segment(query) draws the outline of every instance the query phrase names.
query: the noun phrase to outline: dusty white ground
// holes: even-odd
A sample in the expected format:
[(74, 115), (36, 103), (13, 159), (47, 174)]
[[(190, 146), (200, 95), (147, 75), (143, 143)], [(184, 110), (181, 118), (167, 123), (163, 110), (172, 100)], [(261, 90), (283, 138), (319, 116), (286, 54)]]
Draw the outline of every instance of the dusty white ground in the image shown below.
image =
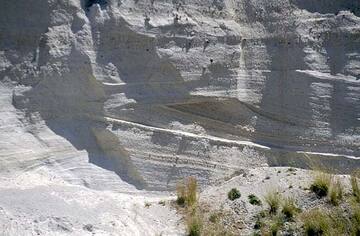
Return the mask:
[[(174, 209), (170, 209), (169, 201), (174, 198), (167, 193), (154, 193), (134, 191), (125, 192), (103, 191), (94, 190), (81, 186), (66, 183), (55, 178), (47, 178), (41, 173), (24, 173), (12, 178), (1, 178), (0, 187), (0, 234), (12, 236), (17, 235), (127, 235), (183, 235), (184, 227)], [(166, 206), (159, 204), (159, 201), (166, 201)]]

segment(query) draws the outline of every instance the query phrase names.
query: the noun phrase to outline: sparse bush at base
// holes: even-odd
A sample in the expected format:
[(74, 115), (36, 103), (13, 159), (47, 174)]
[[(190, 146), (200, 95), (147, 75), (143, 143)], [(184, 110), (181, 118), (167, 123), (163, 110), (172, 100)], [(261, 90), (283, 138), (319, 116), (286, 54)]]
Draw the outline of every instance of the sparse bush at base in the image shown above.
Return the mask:
[(269, 208), (269, 213), (272, 214), (276, 214), (278, 209), (280, 205), (281, 198), (280, 194), (275, 191), (270, 191), (272, 192), (268, 192), (266, 196), (263, 198), (265, 198), (265, 202), (268, 204)]
[(200, 236), (202, 231), (203, 225), (202, 218), (195, 212), (194, 213), (190, 213), (192, 214), (188, 217), (187, 223), (188, 233), (189, 236)]
[(360, 235), (360, 207), (358, 206), (353, 206), (352, 210), (351, 223), (352, 224), (351, 229), (351, 235)]
[(304, 222), (305, 235), (311, 236), (318, 235), (350, 235), (351, 227), (352, 229), (352, 224), (346, 212), (339, 208), (334, 208), (326, 210), (321, 208), (317, 208), (309, 211), (302, 215), (303, 224)]
[(256, 196), (254, 194), (250, 194), (248, 197), (249, 201), (250, 204), (255, 205), (262, 205), (262, 203), (260, 199)]
[(177, 197), (176, 203), (181, 206), (185, 206), (186, 189), (184, 181), (180, 181), (182, 182), (178, 182), (176, 187)]
[(313, 182), (310, 187), (311, 192), (312, 191), (320, 198), (327, 196), (331, 181), (331, 176), (328, 174), (321, 172), (315, 175)]
[(284, 226), (284, 222), (282, 217), (278, 216), (271, 216), (271, 218), (265, 224), (264, 222), (260, 230), (262, 236), (274, 236), (278, 235), (278, 234), (283, 227)]
[(333, 181), (331, 184), (329, 192), (329, 199), (331, 203), (335, 206), (339, 205), (339, 204), (343, 197), (343, 187), (342, 187), (340, 179), (336, 179), (336, 181)]
[(331, 230), (331, 221), (327, 214), (322, 211), (324, 210), (319, 209), (315, 209), (308, 212), (306, 212), (303, 216), (305, 235), (311, 236), (324, 235), (328, 235)]
[(176, 203), (180, 206), (185, 206), (185, 198), (181, 196), (178, 196), (176, 200)]
[(220, 215), (219, 213), (212, 213), (209, 217), (209, 221), (212, 223), (217, 223), (219, 219)]
[(177, 191), (177, 199), (176, 201), (178, 205), (183, 206), (187, 205), (186, 206), (190, 207), (195, 205), (197, 201), (197, 182), (195, 178), (194, 177), (190, 177), (183, 181), (179, 182), (176, 189)]
[(186, 211), (186, 219), (188, 234), (190, 236), (200, 236), (202, 230), (203, 224), (203, 220), (198, 211), (197, 200), (198, 202), (197, 195), (197, 181), (195, 177), (190, 177), (185, 180), (178, 183), (177, 188), (177, 199), (176, 201), (179, 206), (185, 207)]
[(359, 203), (360, 203), (360, 189), (358, 183), (357, 177), (353, 174), (352, 176), (351, 174), (351, 184), (353, 195), (354, 196), (356, 201)]
[(256, 216), (256, 220), (253, 228), (256, 229), (261, 229), (263, 227), (263, 223), (260, 217), (258, 216), (257, 218)]
[(235, 188), (231, 189), (228, 193), (228, 199), (232, 200), (233, 202), (236, 198), (237, 199), (241, 197), (241, 195), (238, 189)]
[(283, 203), (282, 206), (282, 212), (285, 216), (287, 219), (291, 219), (298, 213), (299, 209), (296, 204), (295, 200), (293, 198), (289, 197), (285, 198)]
[(194, 206), (196, 204), (197, 200), (197, 181), (195, 177), (190, 177), (187, 179), (186, 188), (186, 201), (189, 206)]
[(270, 226), (270, 231), (272, 236), (276, 236), (277, 235), (279, 230), (280, 230), (280, 225), (276, 222), (274, 223)]

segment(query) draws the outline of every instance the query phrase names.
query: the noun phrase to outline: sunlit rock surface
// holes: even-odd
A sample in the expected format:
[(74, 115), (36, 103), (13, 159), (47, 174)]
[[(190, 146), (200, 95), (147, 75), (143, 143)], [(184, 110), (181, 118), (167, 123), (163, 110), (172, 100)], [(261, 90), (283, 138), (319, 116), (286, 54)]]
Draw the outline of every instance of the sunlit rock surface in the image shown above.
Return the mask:
[[(123, 226), (102, 223), (96, 219), (88, 223), (82, 217), (92, 216), (102, 218), (112, 204), (120, 204), (132, 195), (154, 200), (169, 194), (149, 191), (173, 190), (178, 178), (194, 174), (203, 185), (218, 182), (234, 173), (251, 167), (289, 165), (301, 167), (322, 166), (341, 172), (348, 173), (360, 166), (360, 87), (360, 2), (343, 0), (334, 1), (286, 0), (135, 0), (18, 0), (14, 1), (1, 1), (0, 18), (0, 169), (1, 178), (0, 221), (9, 226), (8, 233), (17, 232), (53, 232), (61, 234), (71, 233), (78, 227), (84, 229), (79, 234), (98, 232), (106, 235), (123, 230), (125, 235), (166, 233), (180, 234), (176, 220), (168, 225), (168, 219), (173, 214), (168, 208), (147, 233), (147, 226), (154, 217), (151, 213), (140, 216), (143, 223), (133, 220)], [(96, 208), (105, 209), (95, 214), (87, 205), (92, 197), (84, 197), (81, 205), (73, 205), (85, 211), (42, 211), (38, 204), (44, 203), (57, 209), (69, 207), (68, 193), (85, 196), (97, 194), (107, 199), (105, 203), (94, 202)], [(135, 214), (129, 202), (121, 212), (112, 208), (111, 213), (130, 217)], [(24, 216), (29, 222), (9, 223)], [(34, 218), (44, 216), (43, 221)]]

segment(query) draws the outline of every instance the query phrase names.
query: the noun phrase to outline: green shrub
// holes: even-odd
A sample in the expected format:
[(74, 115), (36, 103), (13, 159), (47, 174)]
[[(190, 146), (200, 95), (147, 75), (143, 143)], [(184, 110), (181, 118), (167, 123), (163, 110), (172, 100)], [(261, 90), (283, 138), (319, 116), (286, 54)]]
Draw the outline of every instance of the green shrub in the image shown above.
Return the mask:
[(185, 206), (185, 198), (181, 196), (178, 196), (176, 200), (176, 203), (180, 206)]
[(266, 200), (264, 201), (268, 204), (269, 208), (269, 213), (272, 214), (276, 214), (278, 209), (280, 205), (281, 198), (280, 194), (275, 191), (270, 191), (272, 192), (268, 192), (264, 199)]
[(261, 229), (262, 228), (264, 224), (260, 217), (258, 216), (257, 215), (255, 223), (253, 228), (256, 229)]
[(329, 188), (331, 182), (331, 178), (330, 175), (322, 172), (316, 174), (312, 184), (311, 183), (310, 190), (312, 191), (320, 198), (327, 196)]
[(176, 187), (177, 197), (176, 203), (181, 206), (185, 206), (186, 196), (186, 189), (184, 181), (181, 181), (180, 183), (179, 181)]
[(205, 228), (204, 226), (201, 233), (201, 235), (206, 236), (234, 236), (234, 235), (231, 231), (231, 230), (225, 227), (226, 225), (222, 220), (223, 217), (225, 213), (221, 210), (219, 210), (219, 211), (211, 213), (209, 217), (209, 223), (208, 221)]
[(351, 235), (352, 227), (352, 223), (349, 218), (349, 214), (343, 209), (339, 208), (332, 208), (326, 212), (325, 210), (318, 208), (309, 211), (302, 215), (302, 219), (304, 223), (304, 227), (306, 235), (336, 235)]
[(290, 172), (295, 172), (297, 170), (291, 167), (290, 168), (289, 167), (287, 171)]
[(194, 177), (190, 177), (183, 181), (179, 182), (176, 189), (177, 191), (177, 199), (176, 201), (178, 205), (191, 207), (195, 206), (195, 205), (197, 201), (197, 182), (195, 178)]
[(201, 217), (197, 214), (196, 213), (189, 216), (187, 221), (188, 235), (191, 236), (200, 236), (202, 231), (203, 225), (203, 223)]
[(192, 177), (190, 177), (187, 179), (186, 192), (186, 201), (189, 206), (194, 206), (196, 204), (197, 200), (197, 182), (196, 178)]
[(343, 188), (339, 179), (336, 180), (336, 181), (331, 184), (329, 192), (329, 199), (331, 203), (335, 206), (337, 206), (342, 199), (343, 197)]
[(292, 219), (296, 214), (299, 210), (294, 199), (290, 197), (286, 198), (285, 198), (283, 203), (282, 206), (282, 212), (285, 216), (288, 219)]
[(336, 235), (348, 235), (349, 232), (350, 234), (351, 228), (351, 221), (347, 212), (345, 212), (341, 209), (339, 208), (335, 208), (330, 212), (329, 217), (331, 218), (332, 222), (332, 230), (335, 234)]
[(278, 235), (278, 234), (280, 230), (284, 225), (284, 223), (283, 218), (279, 216), (275, 216), (270, 219), (270, 221), (267, 221), (266, 224), (262, 225), (261, 231), (261, 235), (266, 236), (274, 236)]
[(232, 200), (233, 202), (236, 198), (237, 199), (241, 197), (241, 195), (238, 189), (235, 188), (231, 189), (228, 193), (228, 199)]
[(218, 220), (218, 216), (219, 218), (218, 214), (214, 213), (212, 213), (209, 218), (209, 221), (213, 223), (216, 223)]
[(254, 194), (250, 194), (249, 196), (248, 194), (249, 203), (253, 205), (262, 205), (262, 203), (260, 199), (256, 196)]
[(360, 235), (360, 207), (358, 206), (353, 206), (352, 210), (351, 223), (351, 235)]
[(279, 230), (280, 230), (281, 225), (280, 225), (276, 222), (270, 225), (270, 231), (272, 236), (276, 236), (277, 235)]
[(267, 214), (265, 210), (263, 210), (259, 212), (258, 215), (259, 217), (264, 218), (265, 218)]
[(197, 180), (193, 176), (179, 182), (176, 189), (177, 193), (177, 199), (176, 201), (178, 205), (185, 207), (186, 216), (187, 230), (189, 236), (200, 236), (203, 226), (202, 214), (199, 213), (197, 201), (198, 201), (197, 196)]
[(322, 210), (318, 209), (313, 209), (303, 215), (303, 219), (304, 225), (305, 234), (309, 236), (328, 235), (332, 229), (331, 228), (331, 221), (327, 214), (325, 214)]
[(355, 199), (359, 204), (360, 202), (360, 191), (357, 178), (355, 175), (351, 175), (351, 183), (353, 195), (355, 198)]

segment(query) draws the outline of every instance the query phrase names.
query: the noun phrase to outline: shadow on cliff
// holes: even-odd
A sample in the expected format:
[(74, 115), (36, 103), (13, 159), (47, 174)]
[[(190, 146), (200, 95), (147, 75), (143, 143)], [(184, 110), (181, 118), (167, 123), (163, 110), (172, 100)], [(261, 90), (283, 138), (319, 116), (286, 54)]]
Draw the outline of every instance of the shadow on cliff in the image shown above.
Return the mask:
[[(109, 84), (105, 85), (105, 89), (112, 89), (111, 84), (125, 83), (124, 86), (118, 86), (117, 90), (112, 90), (113, 93), (124, 93), (127, 98), (136, 100), (137, 104), (155, 104), (174, 103), (180, 100), (185, 100), (189, 98), (189, 92), (188, 84), (185, 83), (181, 75), (171, 62), (170, 58), (160, 57), (156, 50), (156, 38), (133, 32), (127, 22), (117, 16), (113, 16), (102, 24), (94, 22), (92, 24), (93, 38), (96, 43), (97, 53), (96, 61), (102, 68), (106, 68), (110, 65), (116, 67), (116, 72), (118, 73), (120, 80), (113, 79), (109, 76), (103, 78), (103, 82), (108, 82)], [(110, 10), (107, 14), (111, 14)]]
[[(161, 114), (158, 112), (162, 107), (171, 104), (185, 103), (194, 98), (189, 92), (195, 89), (198, 83), (184, 81), (179, 69), (175, 67), (176, 62), (173, 62), (171, 57), (167, 55), (161, 55), (156, 48), (159, 43), (155, 37), (137, 32), (134, 32), (126, 21), (120, 17), (111, 15), (113, 11), (106, 11), (110, 16), (106, 21), (101, 23), (97, 22), (96, 11), (101, 10), (95, 6), (90, 11), (89, 18), (91, 22), (93, 38), (97, 52), (96, 61), (99, 68), (104, 76), (101, 80), (108, 100), (105, 106), (105, 114), (113, 117), (119, 119), (129, 120), (151, 126), (157, 126), (157, 122), (161, 119)], [(184, 141), (173, 140), (171, 145), (166, 142), (172, 139), (163, 134), (153, 132), (151, 139), (155, 146), (159, 146), (163, 147), (168, 146), (174, 146), (178, 148), (177, 154), (167, 160), (164, 160), (162, 165), (156, 165), (156, 171), (161, 173), (154, 182), (160, 182), (160, 185), (166, 182), (166, 187), (174, 187), (178, 179), (188, 175), (196, 175), (202, 183), (209, 180), (209, 173), (183, 164), (177, 156), (182, 154), (184, 148)], [(148, 162), (146, 157), (143, 164), (147, 167), (138, 166), (138, 169), (143, 169), (147, 172), (154, 167), (154, 164)], [(156, 152), (152, 153), (151, 148), (146, 155), (151, 159), (153, 155), (157, 155)], [(112, 76), (106, 70), (112, 67), (112, 72), (117, 76)], [(166, 151), (159, 151), (159, 156), (166, 155)], [(152, 179), (154, 176), (148, 176), (147, 179)], [(169, 124), (174, 119), (170, 118)], [(119, 129), (114, 125), (114, 130)], [(215, 66), (210, 69), (216, 70)], [(120, 99), (125, 97), (124, 102)], [(162, 116), (169, 115), (165, 113)]]
[[(89, 58), (79, 50), (73, 47), (70, 55), (68, 61), (65, 62), (70, 70), (62, 74), (54, 74), (42, 78), (29, 90), (19, 95), (15, 95), (13, 99), (13, 104), (16, 108), (24, 110), (30, 123), (32, 123), (32, 113), (39, 113), (44, 120), (47, 126), (56, 134), (65, 138), (78, 150), (86, 150), (89, 158), (89, 162), (107, 170), (113, 171), (123, 180), (133, 185), (139, 189), (144, 189), (147, 185), (133, 165), (130, 155), (123, 147), (117, 136), (107, 129), (107, 125), (100, 120), (103, 116), (104, 98), (104, 92), (102, 87), (92, 74)], [(96, 116), (99, 122), (95, 121)]]
[(89, 162), (102, 168), (114, 172), (123, 180), (133, 185), (138, 189), (142, 189), (146, 188), (146, 183), (133, 165), (129, 154), (121, 144), (117, 136), (113, 134), (110, 130), (107, 130), (105, 124), (84, 119), (72, 118), (74, 119), (61, 119), (47, 120), (46, 123), (49, 128), (58, 135), (59, 135), (65, 138), (78, 150), (86, 150), (88, 154)]
[[(346, 155), (359, 155), (355, 144), (338, 142), (337, 134), (344, 134), (351, 135), (351, 129), (354, 130), (356, 126), (356, 116), (359, 108), (352, 97), (356, 97), (350, 90), (350, 83), (343, 81), (324, 80), (314, 75), (300, 72), (306, 70), (312, 70), (305, 61), (307, 55), (305, 49), (312, 46), (302, 41), (296, 30), (298, 23), (291, 10), (282, 13), (283, 19), (273, 20), (264, 18), (262, 23), (269, 32), (278, 30), (277, 35), (282, 35), (282, 37), (263, 40), (266, 52), (269, 57), (268, 72), (262, 72), (265, 82), (259, 107), (264, 115), (258, 117), (255, 128), (254, 142), (260, 143), (273, 148), (300, 151), (335, 153)], [(350, 76), (352, 71), (347, 71), (348, 59), (346, 55), (358, 51), (358, 43), (352, 41), (352, 35), (324, 35), (324, 48), (326, 52), (331, 75), (345, 74)], [(254, 68), (251, 57), (246, 56), (255, 54), (254, 46), (249, 45), (244, 48), (245, 54), (245, 65), (250, 74)], [(291, 155), (299, 156), (280, 151), (277, 159), (271, 158), (270, 163), (281, 163), (281, 161), (289, 162)], [(306, 4), (306, 1), (301, 1), (306, 7), (315, 6), (320, 8), (322, 0)], [(342, 158), (337, 159), (328, 157), (324, 164), (334, 163), (343, 160), (347, 162)], [(307, 160), (298, 156), (298, 160), (292, 161), (301, 162), (303, 166)], [(339, 4), (334, 2), (330, 7)], [(250, 9), (255, 8), (249, 3)], [(330, 9), (322, 8), (324, 12)], [(272, 5), (267, 11), (271, 12)], [(350, 168), (342, 166), (343, 169)]]
[[(32, 83), (33, 79), (31, 73), (38, 61), (38, 52), (40, 47), (43, 34), (47, 31), (50, 21), (50, 14), (51, 8), (48, 1), (40, 2), (36, 0), (20, 0), (16, 1), (1, 1), (0, 14), (0, 20), (1, 24), (0, 29), (0, 50), (6, 59), (5, 61), (9, 61), (14, 66), (4, 65), (5, 70), (0, 70), (0, 81), (8, 77), (16, 81), (27, 85)], [(22, 73), (23, 68), (29, 68), (30, 73)], [(24, 63), (24, 59), (32, 63)]]
[(16, 50), (17, 53), (21, 53), (21, 56), (26, 56), (27, 53), (34, 53), (39, 44), (42, 34), (46, 32), (50, 21), (50, 7), (48, 1), (44, 1), (40, 2), (36, 0), (19, 0), (15, 1), (1, 1), (0, 16), (1, 27), (0, 36), (0, 50), (4, 50), (6, 57), (16, 59), (15, 63), (23, 58), (16, 55), (10, 55), (15, 53), (10, 50)]
[[(270, 13), (257, 18), (258, 6), (250, 1), (244, 3), (247, 16), (250, 21), (255, 18), (262, 24), (267, 31), (275, 36), (269, 38), (249, 40), (242, 45), (242, 49), (244, 56), (244, 65), (251, 82), (253, 75), (259, 77), (258, 70), (262, 71), (260, 77), (263, 81), (262, 96), (259, 104), (254, 135), (251, 137), (254, 142), (275, 148), (291, 148), (295, 150), (301, 150), (303, 145), (298, 138), (306, 136), (307, 128), (307, 121), (311, 120), (311, 109), (309, 100), (311, 81), (306, 80), (299, 78), (295, 71), (307, 69), (304, 59), (305, 55), (304, 50), (305, 46), (296, 32), (296, 18), (291, 11), (290, 6), (285, 7), (278, 3), (263, 1), (263, 12)], [(258, 58), (253, 57), (260, 52), (267, 56), (262, 64), (257, 62)]]
[[(359, 33), (353, 32), (353, 34), (345, 32), (340, 34), (335, 29), (324, 37), (324, 46), (328, 59), (327, 64), (330, 70), (330, 74), (336, 76), (352, 76), (357, 79), (339, 80), (335, 80), (331, 81), (331, 87), (332, 85), (330, 104), (331, 109), (330, 124), (333, 139), (337, 140), (339, 136), (360, 136), (360, 130), (356, 127), (360, 127), (360, 122), (358, 118), (360, 114), (360, 105), (358, 101), (360, 97), (355, 91), (360, 90), (360, 83), (356, 82), (360, 78), (360, 74), (356, 73), (351, 64), (353, 63), (352, 55), (360, 54), (360, 42), (357, 40), (353, 40), (360, 36)], [(360, 151), (356, 145), (356, 141), (351, 141), (349, 140), (347, 145), (352, 146), (354, 151), (350, 154), (356, 156), (360, 155)]]
[(301, 9), (304, 9), (308, 11), (313, 13), (317, 12), (323, 14), (336, 14), (340, 11), (345, 10), (347, 10), (353, 13), (357, 16), (360, 16), (360, 2), (356, 0), (319, 0), (314, 1), (312, 0), (290, 0), (291, 3), (295, 5)]

